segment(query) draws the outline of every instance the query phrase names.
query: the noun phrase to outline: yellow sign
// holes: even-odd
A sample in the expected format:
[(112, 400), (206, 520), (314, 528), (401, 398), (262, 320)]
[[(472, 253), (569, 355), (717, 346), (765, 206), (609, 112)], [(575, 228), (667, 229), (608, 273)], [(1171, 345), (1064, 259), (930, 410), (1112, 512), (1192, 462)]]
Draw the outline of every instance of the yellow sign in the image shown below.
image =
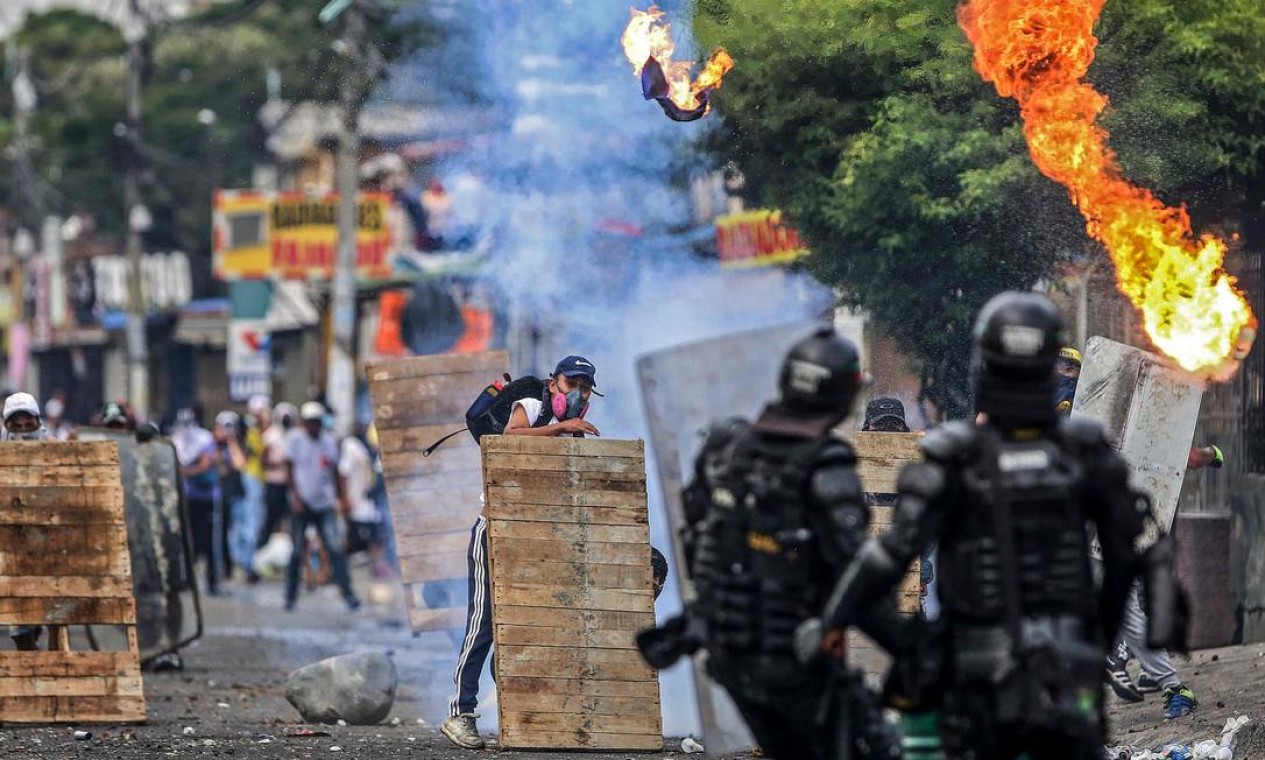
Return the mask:
[[(213, 250), (216, 279), (223, 280), (268, 279), (331, 279), (335, 268), (338, 237), (336, 220), (338, 196), (334, 192), (312, 197), (302, 193), (272, 193), (253, 191), (216, 191), (213, 202)], [(391, 197), (383, 193), (360, 193), (357, 211), (357, 278), (374, 279), (390, 276), (392, 267), (392, 234), (388, 222)]]
[(781, 212), (776, 210), (760, 209), (718, 218), (715, 223), (717, 249), (722, 266), (735, 268), (743, 267), (769, 266), (789, 262), (807, 255), (808, 250), (802, 243), (796, 230), (783, 222)]

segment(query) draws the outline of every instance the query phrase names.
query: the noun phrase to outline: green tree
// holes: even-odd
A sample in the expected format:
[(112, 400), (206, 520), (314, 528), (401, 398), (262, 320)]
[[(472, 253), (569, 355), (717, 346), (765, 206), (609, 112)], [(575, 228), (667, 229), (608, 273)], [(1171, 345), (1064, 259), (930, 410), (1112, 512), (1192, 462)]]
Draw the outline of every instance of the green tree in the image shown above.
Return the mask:
[[(818, 279), (840, 288), (846, 301), (869, 312), (879, 326), (921, 362), (926, 391), (949, 414), (965, 413), (971, 322), (983, 302), (1000, 290), (1028, 286), (1051, 273), (1057, 263), (1074, 257), (1105, 254), (1092, 248), (1064, 190), (1038, 174), (1028, 157), (1014, 104), (1001, 98), (970, 69), (971, 49), (956, 24), (954, 0), (791, 0), (776, 3), (698, 0), (693, 31), (702, 45), (725, 45), (738, 61), (716, 102), (726, 122), (712, 146), (745, 170), (756, 201), (784, 208), (814, 250), (805, 265)], [(1254, 0), (1110, 0), (1098, 30), (1102, 42), (1090, 79), (1112, 98), (1115, 108), (1107, 122), (1127, 174), (1175, 201), (1188, 200), (1197, 220), (1238, 223), (1261, 244), (1260, 204), (1265, 198), (1265, 144), (1258, 125), (1265, 116), (1265, 23)]]
[[(200, 14), (153, 31), (149, 67), (145, 74), (142, 132), (146, 170), (142, 178), (143, 197), (156, 219), (146, 243), (157, 250), (179, 248), (204, 261), (197, 274), (209, 276), (211, 192), (217, 187), (249, 187), (253, 166), (266, 156), (266, 137), (256, 115), (267, 98), (267, 70), (276, 70), (286, 101), (336, 102), (342, 58), (336, 50), (337, 25), (321, 25), (315, 16), (320, 7), (304, 0), (241, 0), (214, 5)], [(49, 211), (91, 213), (103, 231), (122, 234), (124, 223), (121, 172), (125, 155), (117, 130), (125, 114), (126, 44), (116, 29), (88, 16), (67, 10), (29, 16), (14, 43), (28, 52), (40, 100), (32, 125), (32, 158), (38, 174), (35, 185)], [(370, 17), (370, 34), (388, 64), (431, 40), (431, 30), (416, 23), (400, 23), (385, 12)], [(10, 206), (21, 208), (32, 187), (13, 174), (11, 164), (5, 167)], [(13, 114), (8, 91), (0, 102), (0, 113)], [(11, 128), (0, 135), (11, 140)]]

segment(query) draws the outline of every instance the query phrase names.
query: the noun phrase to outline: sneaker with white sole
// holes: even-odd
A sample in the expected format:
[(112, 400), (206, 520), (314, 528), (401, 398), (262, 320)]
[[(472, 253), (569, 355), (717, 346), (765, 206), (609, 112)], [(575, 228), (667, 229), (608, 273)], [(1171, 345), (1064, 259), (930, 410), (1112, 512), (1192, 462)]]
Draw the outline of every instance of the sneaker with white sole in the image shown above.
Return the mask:
[(441, 725), (440, 732), (458, 746), (469, 749), (481, 749), (485, 748), (485, 742), (479, 734), (477, 724), (478, 713), (466, 713), (450, 717)]
[[(1128, 650), (1122, 642), (1119, 648), (1112, 654), (1107, 654), (1104, 679), (1118, 697), (1128, 702), (1136, 703), (1144, 700), (1144, 696), (1135, 685), (1127, 670)], [(1121, 653), (1127, 657), (1120, 658)]]
[(1136, 680), (1136, 688), (1141, 694), (1156, 693), (1162, 690), (1160, 682), (1150, 676), (1146, 672), (1142, 672)]

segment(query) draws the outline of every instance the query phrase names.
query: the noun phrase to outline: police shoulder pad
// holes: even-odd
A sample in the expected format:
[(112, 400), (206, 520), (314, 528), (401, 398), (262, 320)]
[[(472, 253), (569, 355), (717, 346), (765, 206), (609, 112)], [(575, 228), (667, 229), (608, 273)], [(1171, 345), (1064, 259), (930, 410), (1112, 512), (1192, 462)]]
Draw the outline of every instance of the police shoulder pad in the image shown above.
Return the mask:
[(974, 446), (977, 435), (977, 429), (972, 423), (964, 421), (952, 421), (928, 433), (920, 443), (920, 448), (927, 459), (945, 462), (963, 458)]

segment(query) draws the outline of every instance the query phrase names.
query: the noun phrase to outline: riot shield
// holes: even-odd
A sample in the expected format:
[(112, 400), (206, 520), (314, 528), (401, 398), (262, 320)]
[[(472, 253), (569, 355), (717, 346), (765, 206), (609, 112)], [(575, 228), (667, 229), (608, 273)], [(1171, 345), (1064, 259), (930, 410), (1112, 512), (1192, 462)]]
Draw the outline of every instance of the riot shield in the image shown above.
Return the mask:
[[(142, 664), (163, 653), (180, 649), (203, 634), (203, 618), (193, 567), (193, 555), (189, 542), (188, 521), (176, 452), (169, 439), (158, 436), (140, 443), (134, 432), (108, 429), (85, 429), (78, 432), (79, 441), (108, 440), (117, 442), (124, 490), (124, 505), (137, 611), (137, 631)], [(88, 631), (95, 645), (103, 649), (113, 649), (124, 635), (112, 627), (95, 626)]]

